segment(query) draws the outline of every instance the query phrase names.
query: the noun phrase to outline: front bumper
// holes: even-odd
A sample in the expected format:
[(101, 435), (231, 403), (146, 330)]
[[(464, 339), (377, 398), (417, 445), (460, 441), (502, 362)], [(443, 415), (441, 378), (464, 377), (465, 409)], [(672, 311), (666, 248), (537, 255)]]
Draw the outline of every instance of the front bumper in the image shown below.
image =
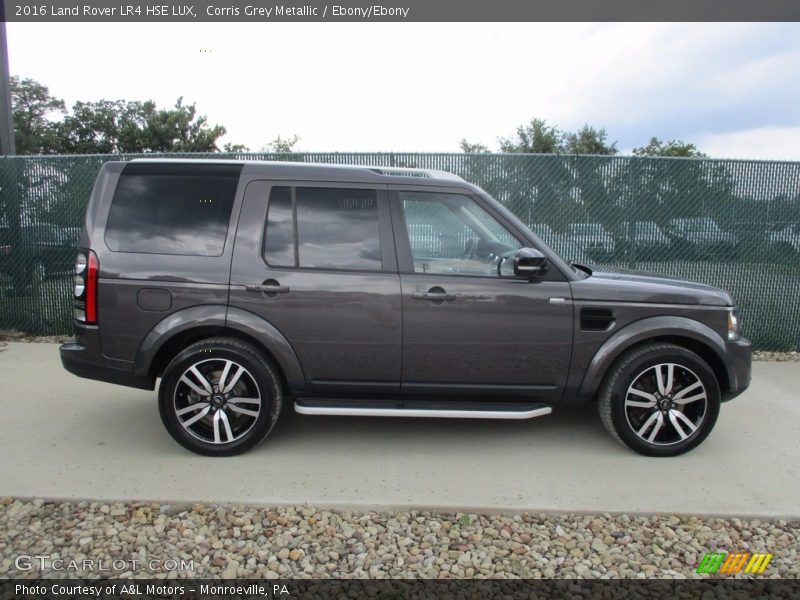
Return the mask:
[(742, 337), (736, 340), (726, 342), (727, 358), (726, 365), (728, 373), (728, 389), (722, 393), (722, 402), (728, 401), (736, 397), (742, 393), (749, 387), (751, 379), (751, 361), (752, 349), (750, 341)]
[(76, 376), (135, 388), (152, 390), (155, 386), (155, 378), (133, 375), (133, 363), (111, 359), (103, 355), (100, 349), (98, 329), (87, 326), (81, 326), (76, 328), (77, 338), (69, 341), (60, 346), (59, 350), (62, 364), (65, 369)]

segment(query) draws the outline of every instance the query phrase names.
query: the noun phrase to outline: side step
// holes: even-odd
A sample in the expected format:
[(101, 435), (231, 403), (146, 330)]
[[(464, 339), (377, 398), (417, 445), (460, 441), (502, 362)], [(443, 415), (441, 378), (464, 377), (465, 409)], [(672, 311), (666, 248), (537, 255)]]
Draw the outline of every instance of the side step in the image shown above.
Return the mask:
[[(516, 420), (533, 418), (550, 414), (552, 410), (551, 406), (526, 404), (495, 410), (484, 408), (457, 407), (449, 408), (421, 408), (419, 402), (415, 402), (413, 407), (398, 407), (398, 403), (390, 403), (395, 406), (380, 406), (384, 403), (348, 402), (340, 400), (326, 400), (317, 398), (305, 400), (300, 397), (295, 403), (295, 411), (300, 414), (309, 415), (389, 417), (458, 418), (483, 419), (512, 419)], [(488, 404), (483, 403), (484, 407)]]

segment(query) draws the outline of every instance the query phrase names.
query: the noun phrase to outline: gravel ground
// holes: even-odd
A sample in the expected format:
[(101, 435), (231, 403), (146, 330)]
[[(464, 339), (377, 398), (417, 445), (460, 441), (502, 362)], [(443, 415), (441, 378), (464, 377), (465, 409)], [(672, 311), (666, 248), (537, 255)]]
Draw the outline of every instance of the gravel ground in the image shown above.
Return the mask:
[[(131, 576), (151, 577), (354, 578), (462, 578), (485, 577), (495, 578), (696, 577), (695, 569), (706, 551), (743, 551), (775, 553), (763, 577), (778, 578), (799, 577), (800, 521), (710, 518), (523, 514), (519, 515), (440, 514), (425, 512), (339, 512), (306, 506), (265, 509), (195, 505), (186, 509), (150, 503), (28, 502), (3, 497), (0, 501), (0, 576), (20, 577)], [(15, 564), (19, 555), (47, 555), (65, 560), (39, 571), (36, 559), (31, 570), (18, 569)], [(170, 570), (169, 560), (193, 561), (193, 568)], [(84, 559), (93, 561), (95, 571), (80, 570)]]

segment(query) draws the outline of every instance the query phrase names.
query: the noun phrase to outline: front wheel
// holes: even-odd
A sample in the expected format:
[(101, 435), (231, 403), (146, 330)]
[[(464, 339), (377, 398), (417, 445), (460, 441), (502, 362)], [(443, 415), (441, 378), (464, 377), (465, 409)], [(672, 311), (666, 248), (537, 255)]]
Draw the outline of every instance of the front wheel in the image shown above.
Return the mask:
[(159, 390), (159, 410), (164, 425), (175, 440), (188, 449), (203, 455), (224, 456), (239, 454), (255, 446), (267, 436), (277, 420), (282, 402), (280, 377), (271, 362), (253, 345), (233, 338), (214, 338), (195, 343), (176, 356), (165, 370)]
[(718, 416), (721, 398), (720, 389), (715, 375), (706, 362), (695, 353), (676, 345), (664, 343), (654, 343), (635, 348), (623, 356), (612, 368), (601, 391), (599, 399), (599, 412), (606, 429), (620, 442), (638, 453), (649, 456), (676, 456), (692, 450), (706, 438), (712, 429)]

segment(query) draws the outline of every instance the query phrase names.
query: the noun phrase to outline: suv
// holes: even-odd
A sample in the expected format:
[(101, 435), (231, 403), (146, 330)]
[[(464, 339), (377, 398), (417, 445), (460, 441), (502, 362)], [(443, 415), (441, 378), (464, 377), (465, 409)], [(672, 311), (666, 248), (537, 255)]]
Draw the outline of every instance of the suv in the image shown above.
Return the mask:
[(75, 267), (75, 339), (59, 348), (64, 368), (78, 376), (146, 389), (158, 388), (159, 413), (169, 433), (186, 448), (206, 455), (231, 455), (250, 449), (268, 435), (287, 401), (304, 415), (344, 415), (524, 419), (596, 400), (604, 425), (617, 440), (643, 455), (672, 456), (693, 449), (710, 433), (722, 402), (743, 393), (750, 380), (750, 343), (739, 336), (735, 304), (727, 292), (705, 285), (624, 272), (602, 273), (565, 262), (504, 207), (476, 187), (451, 174), (433, 171), (343, 166), (196, 160), (137, 160), (103, 165), (88, 204)]

